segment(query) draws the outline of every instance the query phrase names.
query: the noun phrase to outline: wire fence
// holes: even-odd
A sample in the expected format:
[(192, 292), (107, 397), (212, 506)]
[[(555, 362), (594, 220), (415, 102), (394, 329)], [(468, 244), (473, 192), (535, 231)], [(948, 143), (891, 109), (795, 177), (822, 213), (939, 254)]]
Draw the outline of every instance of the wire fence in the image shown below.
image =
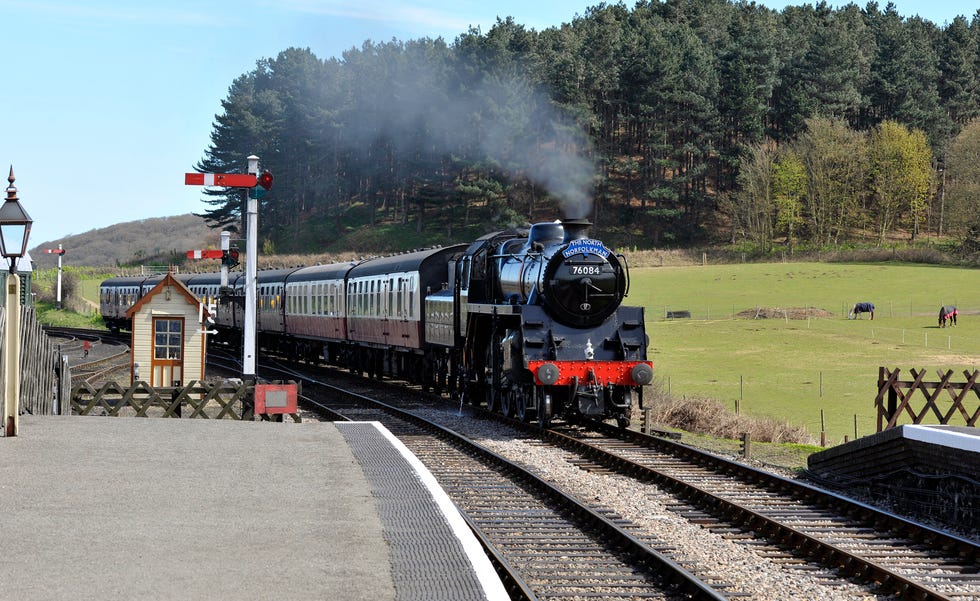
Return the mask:
[[(701, 320), (772, 318), (794, 319), (823, 318), (848, 319), (852, 309), (859, 301), (843, 300), (833, 306), (813, 304), (789, 305), (723, 305), (719, 303), (710, 304), (675, 306), (669, 305), (647, 306), (647, 320), (659, 320), (685, 318)], [(980, 305), (963, 305), (948, 300), (943, 302), (926, 304), (913, 301), (888, 301), (875, 303), (875, 318), (922, 318), (932, 325), (938, 324), (939, 307), (949, 305), (956, 306), (960, 315), (980, 315)], [(854, 317), (860, 319), (869, 319), (870, 315), (863, 313)]]
[[(854, 336), (867, 336), (879, 342), (966, 353), (980, 353), (980, 337), (975, 326), (962, 328), (961, 319), (976, 319), (980, 314), (980, 306), (958, 308), (958, 326), (939, 327), (938, 307), (902, 303), (888, 302), (881, 305), (876, 305), (874, 319), (867, 330), (849, 333)], [(807, 329), (821, 328), (825, 325), (852, 319), (872, 321), (871, 314), (848, 315), (854, 303), (842, 302), (835, 313), (821, 307), (805, 305), (798, 307), (729, 306), (707, 305), (700, 307), (682, 308), (665, 305), (656, 308), (648, 307), (646, 319), (653, 322), (668, 322), (676, 320), (708, 321), (715, 320), (781, 320), (787, 323), (799, 324), (805, 321)]]

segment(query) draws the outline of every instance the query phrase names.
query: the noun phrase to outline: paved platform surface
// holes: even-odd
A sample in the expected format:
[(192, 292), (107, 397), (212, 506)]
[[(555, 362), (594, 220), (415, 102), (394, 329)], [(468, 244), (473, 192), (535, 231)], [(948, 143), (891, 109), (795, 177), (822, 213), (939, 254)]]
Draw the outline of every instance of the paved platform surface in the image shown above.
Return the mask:
[[(381, 600), (408, 598), (420, 584), (393, 561), (390, 516), (378, 511), (378, 478), (386, 471), (409, 483), (425, 480), (401, 454), (385, 450), (390, 441), (360, 435), (356, 426), (342, 433), (333, 423), (284, 424), (265, 422), (88, 417), (21, 417), (19, 436), (0, 440), (0, 598), (25, 599), (314, 599)], [(463, 598), (498, 598), (502, 588), (464, 553), (472, 543), (448, 544), (439, 539), (435, 550), (427, 543), (417, 545), (456, 567), (433, 577), (425, 586), (461, 592), (449, 582), (466, 581)], [(382, 469), (364, 469), (352, 450), (363, 453), (361, 438), (382, 450)], [(425, 513), (426, 519), (413, 527), (458, 534), (440, 514)], [(433, 496), (411, 497), (426, 507), (440, 504)], [(366, 424), (361, 432), (379, 431), (375, 425)], [(414, 598), (427, 598), (425, 590), (414, 592)]]

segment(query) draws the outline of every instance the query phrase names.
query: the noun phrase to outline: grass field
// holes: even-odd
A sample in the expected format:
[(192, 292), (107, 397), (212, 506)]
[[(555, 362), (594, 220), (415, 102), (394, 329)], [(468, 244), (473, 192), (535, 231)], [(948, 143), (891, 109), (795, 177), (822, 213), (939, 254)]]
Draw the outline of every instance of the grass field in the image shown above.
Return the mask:
[[(937, 369), (953, 369), (962, 382), (961, 371), (980, 368), (980, 276), (976, 270), (919, 265), (807, 263), (774, 263), (633, 269), (629, 304), (646, 306), (651, 358), (658, 376), (674, 396), (707, 396), (747, 415), (769, 416), (808, 428), (818, 438), (823, 422), (828, 444), (836, 444), (848, 437), (868, 435), (877, 429), (874, 404), (879, 366), (902, 369), (927, 368), (933, 381)], [(831, 314), (826, 317), (753, 319), (734, 316), (747, 312), (754, 317), (758, 308), (800, 309), (798, 315)], [(938, 329), (937, 317), (940, 304), (957, 304), (961, 313), (957, 328)], [(846, 319), (849, 308), (861, 300), (876, 303), (875, 319)], [(664, 319), (667, 311), (690, 310), (692, 319)]]
[[(827, 443), (836, 444), (849, 437), (863, 436), (876, 431), (874, 402), (879, 366), (903, 369), (928, 368), (932, 380), (937, 369), (954, 369), (960, 382), (962, 370), (980, 368), (980, 271), (966, 269), (918, 265), (809, 263), (770, 263), (707, 266), (638, 268), (631, 270), (632, 287), (626, 303), (645, 306), (650, 340), (649, 357), (654, 361), (657, 375), (674, 396), (712, 397), (734, 411), (736, 400), (742, 414), (771, 417), (807, 428), (819, 440), (822, 409)], [(746, 311), (755, 316), (756, 308), (799, 308), (803, 314), (831, 314), (827, 317), (753, 319), (732, 317)], [(957, 328), (938, 329), (936, 320), (940, 304), (957, 304), (961, 313)], [(847, 320), (848, 309), (860, 300), (876, 303), (876, 319)], [(99, 279), (81, 280), (80, 291), (86, 299), (97, 302)], [(692, 319), (664, 319), (667, 311), (690, 310)], [(970, 407), (980, 402), (973, 396)]]

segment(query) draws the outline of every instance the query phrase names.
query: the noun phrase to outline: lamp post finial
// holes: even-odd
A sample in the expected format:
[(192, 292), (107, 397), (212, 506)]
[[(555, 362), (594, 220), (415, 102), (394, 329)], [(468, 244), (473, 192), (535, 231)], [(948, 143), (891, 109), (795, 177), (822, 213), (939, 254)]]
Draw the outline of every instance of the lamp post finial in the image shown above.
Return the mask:
[(9, 185), (6, 191), (7, 195), (5, 200), (18, 200), (17, 195), (17, 190), (14, 184), (15, 178), (12, 166), (11, 164), (10, 168), (8, 178)]

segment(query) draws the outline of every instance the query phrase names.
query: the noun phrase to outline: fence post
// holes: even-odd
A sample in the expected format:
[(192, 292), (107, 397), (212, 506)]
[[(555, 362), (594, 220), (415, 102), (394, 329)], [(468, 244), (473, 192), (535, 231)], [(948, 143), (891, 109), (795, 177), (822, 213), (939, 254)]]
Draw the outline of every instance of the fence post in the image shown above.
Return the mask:
[(743, 458), (747, 459), (751, 459), (751, 441), (750, 434), (746, 432), (742, 434), (741, 441), (741, 453)]
[(887, 412), (888, 420), (889, 424), (895, 416), (897, 412), (897, 392), (894, 387), (890, 387), (888, 391)]
[(825, 413), (823, 409), (820, 410), (821, 426), (821, 430), (820, 435), (821, 433), (820, 439), (821, 437), (820, 443), (821, 447), (826, 447), (826, 436), (825, 417)]

